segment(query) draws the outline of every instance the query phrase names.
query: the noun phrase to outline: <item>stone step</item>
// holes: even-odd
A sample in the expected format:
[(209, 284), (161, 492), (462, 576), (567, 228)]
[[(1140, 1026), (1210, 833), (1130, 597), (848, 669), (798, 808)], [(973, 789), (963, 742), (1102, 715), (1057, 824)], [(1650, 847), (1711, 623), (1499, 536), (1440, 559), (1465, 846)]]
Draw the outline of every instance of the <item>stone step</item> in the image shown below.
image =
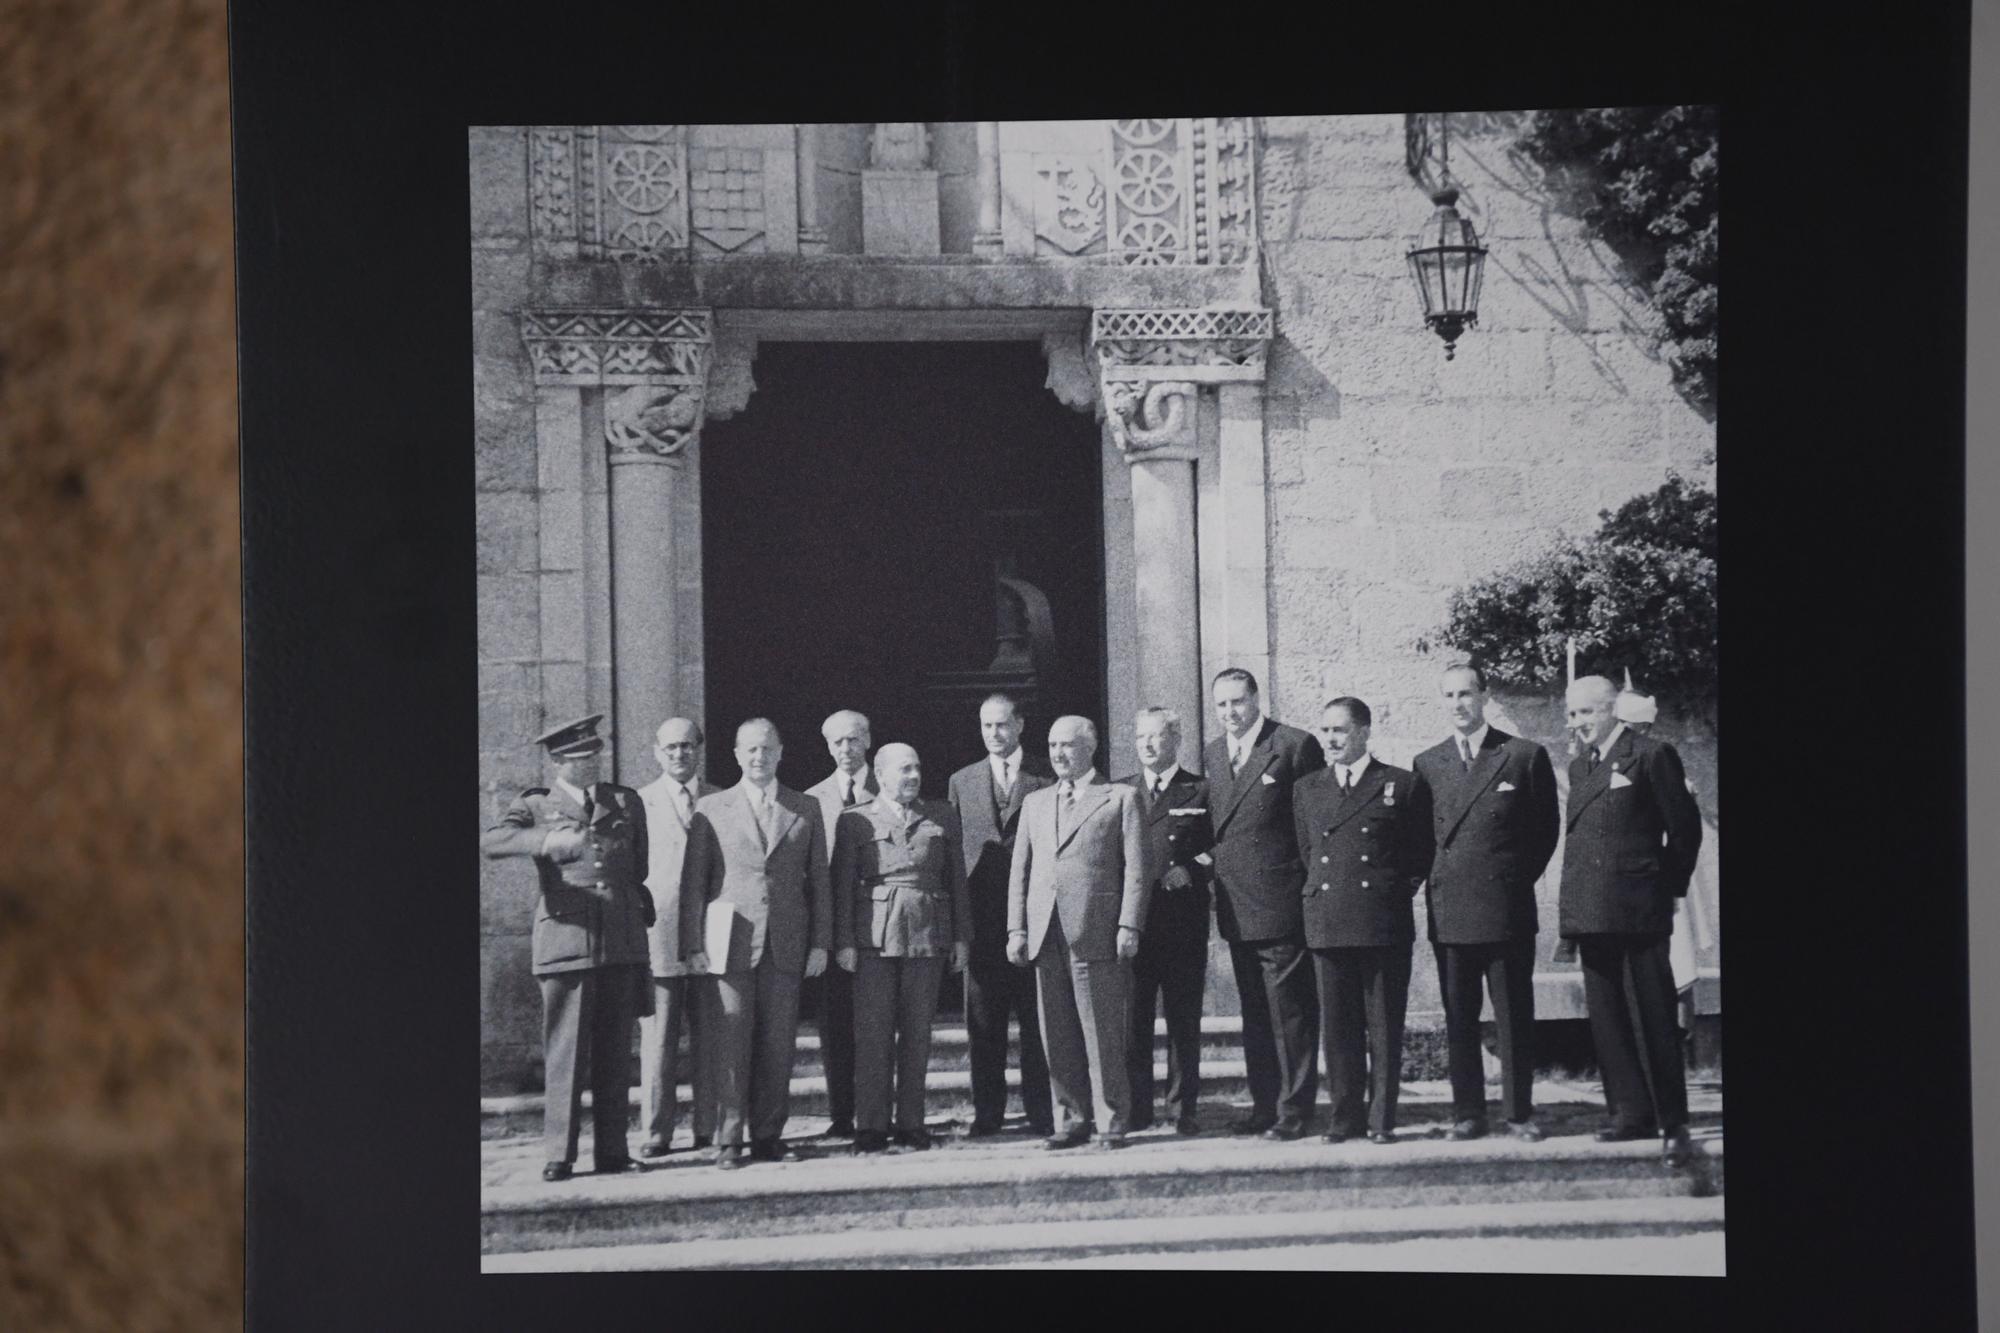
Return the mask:
[[(1665, 1168), (1651, 1142), (1600, 1144), (1578, 1134), (1532, 1144), (1504, 1138), (1462, 1143), (1406, 1137), (1394, 1145), (1278, 1143), (1224, 1136), (1182, 1141), (1156, 1131), (1111, 1154), (1084, 1149), (1052, 1155), (1027, 1142), (962, 1144), (925, 1153), (858, 1158), (837, 1154), (722, 1173), (692, 1154), (640, 1173), (545, 1183), (531, 1170), (511, 1170), (482, 1192), (482, 1254), (587, 1250), (785, 1237), (784, 1260), (837, 1265), (855, 1257), (834, 1243), (848, 1233), (901, 1233), (888, 1262), (1006, 1254), (1013, 1231), (957, 1242), (932, 1235), (949, 1229), (1173, 1219), (1270, 1218), (1282, 1214), (1322, 1215), (1304, 1230), (1275, 1226), (1265, 1244), (1355, 1235), (1373, 1225), (1378, 1236), (1422, 1233), (1429, 1222), (1401, 1232), (1388, 1215), (1412, 1210), (1640, 1200), (1659, 1207), (1650, 1226), (1670, 1228), (1720, 1224), (1713, 1210), (1688, 1210), (1686, 1200), (1713, 1200), (1723, 1190), (1723, 1143), (1719, 1131), (1698, 1140), (1696, 1160), (1681, 1171)], [(1147, 1249), (1148, 1228), (1122, 1227), (1108, 1244)], [(1565, 1226), (1610, 1227), (1614, 1211), (1587, 1222), (1577, 1213)], [(1504, 1214), (1464, 1214), (1490, 1227)], [(1375, 1212), (1375, 1222), (1328, 1215)], [(1191, 1221), (1176, 1236), (1199, 1232)]]
[(1723, 1230), (1722, 1198), (1683, 1196), (1415, 1206), (1313, 1209), (1272, 1213), (1133, 1217), (1076, 1221), (1001, 1222), (919, 1229), (896, 1227), (774, 1238), (758, 1236), (509, 1252), (483, 1256), (482, 1272), (505, 1272), (909, 1268), (1044, 1264), (1112, 1256), (1181, 1255), (1334, 1244), (1378, 1245), (1419, 1238), (1465, 1242), (1512, 1238), (1592, 1240), (1686, 1235)]

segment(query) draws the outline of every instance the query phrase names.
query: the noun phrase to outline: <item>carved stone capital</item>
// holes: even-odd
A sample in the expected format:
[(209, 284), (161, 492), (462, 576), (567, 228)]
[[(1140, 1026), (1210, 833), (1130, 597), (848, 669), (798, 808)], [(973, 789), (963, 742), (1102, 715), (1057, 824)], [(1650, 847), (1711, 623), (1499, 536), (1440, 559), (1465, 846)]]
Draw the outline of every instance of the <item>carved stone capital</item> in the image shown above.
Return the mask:
[(1114, 442), (1130, 463), (1143, 458), (1192, 456), (1198, 396), (1202, 385), (1263, 380), (1274, 318), (1268, 309), (1095, 310), (1090, 334), (1101, 400)]
[(1107, 309), (1093, 312), (1091, 340), (1102, 378), (1109, 380), (1171, 378), (1205, 383), (1264, 380), (1267, 350), (1274, 331), (1273, 313), (1267, 309)]
[(1165, 380), (1145, 381), (1121, 380), (1104, 383), (1104, 407), (1114, 442), (1129, 463), (1152, 457), (1185, 457), (1194, 444), (1198, 386), (1193, 382)]
[(522, 330), (536, 382), (540, 385), (582, 387), (646, 385), (700, 388), (705, 382), (713, 322), (708, 310), (640, 310), (546, 309), (523, 312)]
[(632, 386), (607, 390), (604, 408), (605, 434), (611, 464), (661, 462), (676, 458), (697, 436), (703, 424), (703, 393), (698, 387)]

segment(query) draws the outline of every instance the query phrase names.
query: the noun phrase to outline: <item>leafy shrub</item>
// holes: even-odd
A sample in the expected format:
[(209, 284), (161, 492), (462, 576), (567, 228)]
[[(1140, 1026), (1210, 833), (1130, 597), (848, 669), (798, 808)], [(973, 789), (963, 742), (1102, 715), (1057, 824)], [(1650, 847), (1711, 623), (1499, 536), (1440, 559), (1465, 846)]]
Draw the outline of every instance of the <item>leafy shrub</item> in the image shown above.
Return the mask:
[(1685, 715), (1712, 723), (1717, 684), (1717, 509), (1715, 493), (1670, 473), (1664, 486), (1602, 513), (1600, 531), (1585, 539), (1564, 539), (1542, 554), (1453, 593), (1445, 625), (1416, 645), (1427, 652), (1436, 640), (1483, 666), (1493, 684), (1523, 690), (1558, 689), (1565, 683), (1568, 639), (1576, 639), (1579, 674), (1607, 674), (1617, 681), (1628, 668), (1638, 688)]
[(1718, 193), (1719, 186), (1718, 115), (1712, 107), (1664, 107), (1536, 111), (1517, 143), (1524, 153), (1584, 199), (1583, 219), (1617, 250), (1647, 289), (1665, 321), (1667, 356), (1681, 391), (1706, 412), (1715, 407), (1717, 357)]

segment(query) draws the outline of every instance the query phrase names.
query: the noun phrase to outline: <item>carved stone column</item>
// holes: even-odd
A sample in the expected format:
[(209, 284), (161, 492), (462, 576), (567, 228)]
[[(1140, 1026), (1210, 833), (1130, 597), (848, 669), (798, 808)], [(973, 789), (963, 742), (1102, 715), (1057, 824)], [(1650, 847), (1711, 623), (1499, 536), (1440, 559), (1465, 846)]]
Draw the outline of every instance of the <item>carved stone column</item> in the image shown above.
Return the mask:
[[(1225, 416), (1240, 411), (1239, 393), (1258, 402), (1272, 320), (1269, 310), (1103, 310), (1093, 314), (1092, 343), (1108, 432), (1129, 465), (1132, 491), (1140, 702), (1175, 708), (1184, 717), (1182, 762), (1198, 770), (1206, 713), (1203, 684), (1203, 618), (1229, 611), (1203, 603), (1197, 558), (1199, 526), (1211, 523), (1225, 525), (1238, 518), (1233, 509), (1214, 515), (1197, 514), (1196, 468), (1201, 458), (1197, 428), (1203, 386), (1216, 386), (1225, 396)], [(1230, 532), (1230, 550), (1265, 540), (1261, 529), (1254, 534)], [(1269, 648), (1249, 666), (1263, 678)], [(1261, 409), (1257, 425), (1261, 457)]]
[(707, 310), (643, 311), (533, 311), (524, 318), (524, 331), (539, 384), (568, 384), (596, 394), (609, 466), (609, 568), (613, 680), (614, 780), (636, 783), (651, 777), (649, 736), (662, 720), (691, 707), (679, 689), (679, 627), (676, 492), (684, 483), (687, 449), (697, 441), (704, 419), (713, 320)]
[(976, 132), (979, 197), (978, 220), (973, 242), (974, 253), (983, 257), (998, 258), (1003, 254), (1004, 243), (1001, 225), (1001, 182), (998, 122), (977, 122)]
[(799, 253), (805, 255), (824, 254), (827, 247), (827, 235), (821, 226), (817, 193), (818, 165), (817, 161), (818, 127), (812, 124), (797, 124), (796, 132), (798, 228), (797, 239)]

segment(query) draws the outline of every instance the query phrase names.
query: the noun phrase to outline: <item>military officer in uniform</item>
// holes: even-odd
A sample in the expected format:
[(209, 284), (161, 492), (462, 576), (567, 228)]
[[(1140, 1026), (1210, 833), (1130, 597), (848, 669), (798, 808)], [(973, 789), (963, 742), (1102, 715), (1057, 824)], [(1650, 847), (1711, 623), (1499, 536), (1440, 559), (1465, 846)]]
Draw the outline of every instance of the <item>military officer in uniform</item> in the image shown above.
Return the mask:
[(1669, 951), (1676, 899), (1686, 894), (1702, 838), (1701, 820), (1675, 747), (1639, 734), (1615, 716), (1618, 689), (1604, 676), (1585, 676), (1569, 685), (1566, 716), (1581, 751), (1570, 764), (1566, 846), (1559, 899), (1560, 935), (1577, 941), (1584, 975), (1586, 1005), (1612, 1123), (1596, 1135), (1602, 1142), (1663, 1136), (1665, 1159), (1676, 1166), (1691, 1156), (1684, 1069), (1675, 1011), (1676, 998)]
[(1141, 771), (1118, 781), (1138, 791), (1143, 834), (1144, 878), (1150, 887), (1150, 904), (1133, 965), (1127, 1059), (1133, 1130), (1151, 1127), (1154, 1110), (1153, 1039), (1156, 995), (1164, 1011), (1168, 1035), (1166, 1103), (1180, 1135), (1199, 1134), (1201, 1015), (1207, 965), (1210, 901), (1206, 857), (1213, 841), (1206, 781), (1177, 765), (1182, 723), (1177, 712), (1151, 706), (1136, 714), (1134, 738)]
[(881, 1152), (889, 1143), (892, 1076), (895, 1084), (895, 1140), (913, 1151), (932, 1146), (925, 1124), (926, 1074), (938, 994), (946, 969), (963, 972), (969, 952), (970, 908), (957, 812), (948, 802), (920, 800), (921, 768), (918, 753), (906, 744), (888, 744), (877, 753), (874, 766), (881, 792), (873, 801), (845, 810), (837, 822), (834, 855), (836, 965), (854, 977), (856, 1153)]
[(1325, 704), (1317, 732), (1329, 766), (1300, 778), (1294, 788), (1293, 809), (1299, 855), (1307, 870), (1303, 908), (1305, 940), (1313, 958), (1331, 1116), (1323, 1141), (1337, 1143), (1365, 1133), (1374, 1144), (1393, 1144), (1405, 1016), (1415, 934), (1411, 901), (1429, 870), (1433, 846), (1430, 808), (1409, 771), (1382, 763), (1368, 753), (1372, 714), (1364, 700), (1344, 695)]
[(656, 916), (646, 883), (649, 853), (645, 809), (636, 791), (599, 780), (601, 713), (545, 732), (536, 741), (546, 749), (554, 774), (551, 787), (531, 787), (515, 799), (500, 822), (484, 832), (481, 845), (487, 857), (531, 856), (539, 880), (539, 901), (533, 929), (532, 965), (543, 995), (545, 1080), (544, 1180), (557, 1181), (570, 1178), (578, 1148), (582, 1091), (579, 1070), (591, 1069), (594, 1166), (599, 1174), (641, 1169), (627, 1151), (633, 1022), (652, 1011), (647, 931)]
[(639, 1154), (650, 1159), (668, 1152), (677, 1113), (677, 1062), (681, 1030), (687, 1030), (693, 1092), (692, 1125), (694, 1149), (702, 1149), (712, 1142), (715, 1108), (713, 1080), (705, 1058), (704, 1034), (696, 1013), (705, 978), (690, 975), (681, 957), (679, 895), (680, 879), (695, 803), (716, 789), (699, 775), (704, 737), (698, 724), (688, 718), (670, 718), (657, 729), (654, 753), (663, 770), (660, 778), (637, 791), (647, 813), (649, 856), (648, 888), (655, 894), (656, 919), (648, 933), (653, 983), (653, 1014), (641, 1022), (642, 1127), (646, 1135)]

